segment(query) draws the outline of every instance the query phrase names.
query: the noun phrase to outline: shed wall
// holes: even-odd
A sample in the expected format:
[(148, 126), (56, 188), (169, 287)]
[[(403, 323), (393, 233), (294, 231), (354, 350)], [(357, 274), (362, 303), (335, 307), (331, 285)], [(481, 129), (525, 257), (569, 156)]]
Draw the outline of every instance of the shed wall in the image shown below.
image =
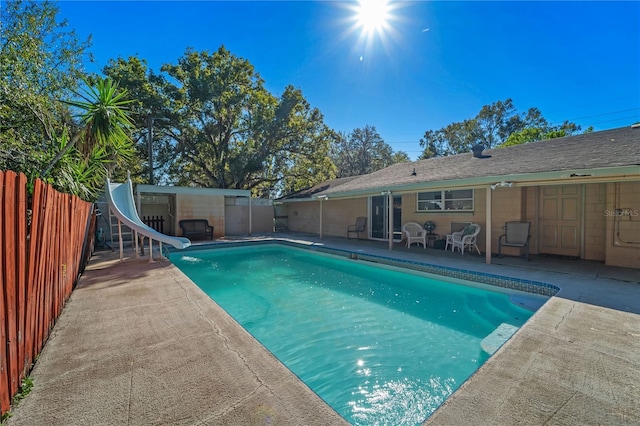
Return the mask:
[(214, 227), (214, 238), (222, 237), (225, 233), (225, 229), (224, 196), (220, 195), (202, 195), (176, 194), (176, 200), (177, 210), (175, 228), (180, 236), (182, 236), (182, 232), (178, 225), (179, 220), (188, 219), (204, 219), (208, 220), (209, 224)]

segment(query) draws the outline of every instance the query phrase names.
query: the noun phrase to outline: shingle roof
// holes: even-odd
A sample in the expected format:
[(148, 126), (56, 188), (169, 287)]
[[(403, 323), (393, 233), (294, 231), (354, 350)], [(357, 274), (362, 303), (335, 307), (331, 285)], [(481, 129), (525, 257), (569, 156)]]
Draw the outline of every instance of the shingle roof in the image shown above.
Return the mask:
[(384, 189), (437, 182), (493, 177), (497, 180), (506, 176), (564, 171), (575, 171), (640, 165), (640, 128), (626, 127), (523, 144), (514, 146), (483, 151), (484, 158), (477, 158), (470, 153), (434, 158), (413, 162), (399, 163), (367, 175), (362, 175), (336, 186), (332, 185), (327, 189), (314, 194), (333, 195)]
[(333, 180), (327, 181), (317, 184), (312, 187), (297, 191), (287, 195), (278, 199), (282, 200), (295, 199), (306, 198), (310, 198), (314, 195), (330, 189), (333, 189), (337, 187), (353, 180), (360, 176), (354, 176), (350, 177), (338, 178)]

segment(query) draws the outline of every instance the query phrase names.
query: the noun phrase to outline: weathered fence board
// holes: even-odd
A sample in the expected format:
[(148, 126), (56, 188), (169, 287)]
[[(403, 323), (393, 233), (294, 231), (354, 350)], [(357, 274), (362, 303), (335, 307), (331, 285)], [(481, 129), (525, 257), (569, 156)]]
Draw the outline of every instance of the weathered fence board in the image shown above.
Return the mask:
[[(3, 413), (9, 410), (11, 395), (9, 389), (9, 380), (7, 360), (7, 339), (6, 332), (7, 318), (4, 297), (0, 297), (0, 408)], [(6, 201), (5, 185), (6, 177), (4, 173), (0, 173), (0, 232), (3, 238), (0, 247), (0, 278), (1, 289), (3, 296), (7, 291), (8, 276), (4, 266), (5, 250), (4, 242), (6, 217), (5, 211)]]
[(0, 311), (0, 410), (3, 414), (9, 410), (12, 396), (18, 391), (22, 380), (30, 370), (35, 359), (40, 352), (72, 291), (79, 276), (90, 256), (94, 240), (91, 230), (95, 228), (95, 217), (91, 217), (93, 212), (93, 205), (68, 194), (61, 194), (42, 181), (36, 180), (30, 204), (26, 193), (27, 177), (10, 171), (0, 172)]
[[(5, 286), (5, 291), (4, 295), (5, 303), (5, 311), (7, 316), (6, 329), (8, 349), (7, 357), (9, 384), (9, 390), (11, 395), (17, 392), (18, 388), (17, 359), (17, 347), (16, 342), (17, 338), (16, 321), (16, 274), (17, 270), (15, 262), (16, 254), (15, 246), (16, 244), (16, 224), (17, 220), (15, 207), (16, 181), (16, 174), (10, 171), (5, 182), (5, 193), (7, 197), (4, 202), (5, 212), (4, 236), (5, 242), (4, 252)], [(13, 196), (9, 197), (11, 193)]]
[(23, 174), (19, 174), (17, 185), (18, 190), (17, 194), (16, 205), (17, 209), (20, 213), (18, 217), (16, 231), (17, 236), (16, 241), (16, 264), (20, 272), (17, 276), (17, 285), (16, 310), (18, 317), (17, 327), (18, 363), (18, 373), (19, 377), (24, 377), (25, 357), (25, 347), (24, 342), (25, 336), (26, 314), (26, 303), (27, 297), (26, 288), (27, 276), (26, 272), (28, 267), (27, 258), (27, 215), (22, 213), (27, 211), (27, 177)]

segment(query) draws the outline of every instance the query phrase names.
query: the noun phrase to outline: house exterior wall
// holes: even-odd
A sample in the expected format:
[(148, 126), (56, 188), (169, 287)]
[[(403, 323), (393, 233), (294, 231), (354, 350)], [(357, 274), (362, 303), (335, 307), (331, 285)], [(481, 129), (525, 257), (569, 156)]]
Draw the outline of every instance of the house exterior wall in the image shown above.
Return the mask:
[[(323, 235), (329, 236), (346, 237), (346, 231), (348, 226), (354, 224), (358, 216), (367, 216), (367, 198), (354, 198), (356, 199), (338, 200), (327, 200), (322, 202), (323, 218)], [(320, 228), (320, 200), (313, 200), (315, 201), (295, 202), (288, 204), (288, 222), (289, 230), (295, 232), (319, 234)]]
[[(640, 217), (632, 215), (635, 210), (640, 211), (639, 183), (602, 184), (584, 184), (583, 201), (583, 251), (581, 257), (587, 260), (600, 260), (612, 265), (635, 267), (640, 267), (640, 259), (630, 250), (634, 245), (613, 242), (616, 222), (615, 207), (631, 209), (629, 217), (624, 212), (617, 224), (630, 235), (636, 234), (640, 237)], [(530, 254), (538, 254), (539, 212), (539, 199), (541, 187), (521, 187), (505, 188), (499, 187), (492, 191), (492, 252), (497, 253), (498, 239), (504, 232), (504, 224), (509, 221), (527, 221), (531, 223)], [(417, 194), (404, 194), (402, 200), (402, 223), (415, 222), (422, 224), (428, 220), (436, 222), (436, 233), (442, 237), (450, 232), (451, 222), (472, 222), (480, 224), (482, 228), (477, 240), (478, 247), (484, 252), (486, 245), (484, 229), (486, 228), (486, 190), (477, 188), (474, 192), (474, 212), (416, 212)], [(502, 249), (505, 255), (520, 255), (520, 248), (506, 247)], [(609, 220), (611, 229), (607, 229), (607, 217)], [(615, 196), (616, 190), (619, 194), (617, 204)]]
[(305, 233), (319, 233), (319, 201), (307, 201), (303, 202), (288, 203), (288, 226), (290, 231)]
[[(640, 269), (640, 186), (639, 182), (585, 184), (581, 185), (581, 259), (601, 261), (608, 265)], [(530, 255), (539, 253), (538, 245), (541, 187), (499, 187), (492, 191), (492, 252), (497, 253), (498, 239), (504, 232), (504, 224), (509, 221), (527, 221), (531, 223)], [(474, 194), (474, 212), (417, 212), (417, 193), (402, 194), (402, 223), (413, 222), (424, 224), (427, 220), (436, 223), (435, 232), (442, 238), (450, 232), (452, 222), (473, 222), (481, 225), (481, 231), (477, 239), (478, 246), (483, 253), (486, 249), (486, 191), (491, 189), (475, 189)], [(328, 200), (323, 202), (323, 235), (345, 237), (347, 226), (353, 224), (357, 216), (368, 216), (367, 197), (345, 200)], [(288, 203), (289, 229), (295, 232), (319, 234), (319, 201)], [(520, 248), (506, 247), (502, 249), (505, 255), (520, 255)]]
[(605, 264), (612, 266), (628, 267), (640, 269), (640, 196), (640, 182), (625, 182), (623, 183), (610, 183), (606, 185), (606, 207), (602, 213), (606, 222), (606, 255)]
[[(347, 200), (328, 200), (323, 203), (323, 234), (330, 236), (347, 237), (347, 227), (356, 223), (356, 218), (360, 216), (368, 217), (368, 205), (367, 198), (358, 198)], [(361, 238), (368, 238), (368, 232), (367, 235), (362, 235)], [(366, 225), (368, 230), (369, 224)]]
[(606, 219), (604, 213), (606, 206), (607, 195), (606, 192), (607, 184), (586, 184), (584, 187), (584, 232), (583, 245), (584, 249), (583, 258), (587, 260), (592, 260), (605, 261), (606, 253), (606, 237), (607, 233), (606, 228)]
[[(415, 222), (422, 224), (427, 221), (433, 221), (436, 225), (434, 232), (442, 239), (451, 232), (451, 224), (457, 222), (471, 222), (479, 224), (481, 228), (477, 238), (477, 245), (482, 252), (486, 250), (486, 189), (474, 189), (474, 212), (417, 212), (417, 193), (404, 194), (402, 198), (402, 223)], [(492, 230), (491, 235), (493, 252), (497, 252), (497, 243), (499, 236), (503, 234), (503, 227), (506, 221), (525, 220), (526, 188), (501, 188), (492, 191)], [(504, 253), (516, 255), (520, 253), (517, 248), (505, 248)]]
[[(528, 194), (528, 188), (514, 187), (510, 188), (506, 187), (499, 187), (492, 191), (492, 201), (491, 205), (492, 219), (491, 223), (492, 231), (492, 253), (498, 253), (498, 243), (500, 236), (504, 234), (506, 222), (515, 221), (532, 221), (527, 218)], [(515, 247), (503, 247), (502, 254), (510, 256), (519, 256), (522, 249)], [(484, 192), (491, 189), (486, 189)]]
[(176, 219), (175, 228), (180, 237), (182, 232), (178, 225), (179, 220), (190, 219), (204, 219), (208, 220), (209, 224), (214, 227), (214, 238), (220, 237), (225, 235), (225, 213), (224, 196), (220, 195), (204, 195), (176, 194)]
[(474, 190), (474, 212), (421, 212), (417, 211), (417, 193), (402, 194), (402, 224), (409, 222), (415, 222), (422, 225), (427, 221), (431, 221), (435, 223), (436, 227), (433, 232), (437, 234), (442, 239), (451, 232), (451, 222), (471, 222), (481, 224), (481, 229), (477, 239), (478, 247), (482, 250), (485, 244), (485, 235), (484, 224), (486, 216), (486, 204), (484, 190)]
[[(498, 239), (504, 232), (504, 224), (509, 221), (527, 221), (531, 223), (530, 255), (538, 253), (539, 213), (539, 196), (541, 187), (519, 187), (507, 188), (500, 187), (492, 191), (492, 252), (497, 253)], [(605, 261), (607, 250), (614, 250), (608, 258), (615, 258), (631, 256), (631, 261), (640, 264), (627, 250), (608, 242), (607, 235), (613, 235), (613, 231), (607, 231), (605, 214), (608, 198), (613, 197), (613, 188), (607, 196), (607, 188), (613, 184), (584, 184), (583, 241), (583, 252), (581, 257), (585, 259)], [(439, 234), (441, 238), (450, 232), (451, 222), (471, 222), (480, 224), (482, 228), (477, 240), (480, 250), (484, 251), (486, 247), (486, 190), (477, 188), (474, 192), (474, 212), (416, 212), (417, 197), (415, 193), (404, 194), (402, 198), (402, 223), (415, 222), (422, 224), (428, 220), (436, 223), (435, 233)], [(632, 203), (633, 195), (640, 193), (631, 183), (620, 183), (620, 194), (622, 204), (631, 206), (630, 208), (640, 210), (639, 202)], [(634, 216), (625, 219), (629, 233), (640, 233), (634, 221)], [(520, 256), (520, 248), (504, 247), (502, 252), (506, 255)], [(609, 259), (606, 264), (613, 264), (614, 260)], [(612, 227), (615, 225), (612, 215)], [(625, 194), (629, 199), (625, 200)]]

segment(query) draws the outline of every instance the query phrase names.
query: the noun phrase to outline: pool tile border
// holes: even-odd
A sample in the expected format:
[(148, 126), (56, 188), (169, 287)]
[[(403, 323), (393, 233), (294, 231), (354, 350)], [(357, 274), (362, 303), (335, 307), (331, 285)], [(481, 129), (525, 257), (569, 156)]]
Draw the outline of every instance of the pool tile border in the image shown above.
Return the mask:
[(357, 260), (361, 260), (443, 276), (481, 283), (493, 286), (521, 291), (550, 297), (556, 294), (561, 288), (551, 284), (538, 281), (516, 278), (452, 267), (444, 266), (409, 260), (405, 260), (355, 251), (328, 247), (314, 243), (300, 243), (278, 239), (270, 239), (258, 241), (228, 242), (219, 242), (189, 247), (180, 251), (192, 251), (210, 248), (222, 248), (243, 247), (249, 245), (280, 244), (298, 248), (321, 252)]

